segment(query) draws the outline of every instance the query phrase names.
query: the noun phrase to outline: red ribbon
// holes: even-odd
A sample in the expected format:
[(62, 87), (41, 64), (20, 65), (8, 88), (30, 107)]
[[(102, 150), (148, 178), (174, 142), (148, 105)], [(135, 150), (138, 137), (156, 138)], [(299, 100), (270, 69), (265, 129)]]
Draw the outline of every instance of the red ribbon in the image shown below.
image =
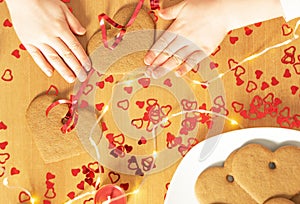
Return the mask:
[[(123, 37), (124, 36), (126, 32), (128, 27), (129, 27), (133, 24), (139, 13), (143, 5), (144, 1), (145, 0), (140, 0), (137, 5), (130, 19), (126, 25), (121, 25), (116, 22), (110, 18), (110, 17), (103, 13), (98, 16), (99, 21), (102, 34), (102, 41), (105, 47), (112, 50), (116, 48), (118, 44), (122, 41)], [(107, 32), (105, 24), (104, 20), (105, 21), (106, 21), (114, 27), (118, 29), (121, 29), (117, 36), (116, 37), (114, 42), (111, 47), (108, 45), (107, 36)], [(159, 2), (159, 0), (150, 0), (150, 4), (152, 12), (154, 10), (160, 9)]]
[[(121, 25), (116, 22), (104, 13), (100, 14), (98, 17), (102, 34), (102, 41), (105, 47), (112, 50), (117, 47), (117, 46), (122, 40), (126, 32), (127, 28), (131, 26), (134, 22), (143, 5), (144, 0), (140, 0), (137, 5), (130, 19), (126, 25)], [(48, 117), (50, 111), (54, 108), (59, 105), (66, 104), (68, 105), (69, 110), (64, 119), (67, 120), (62, 127), (61, 130), (64, 134), (71, 131), (76, 127), (78, 120), (78, 101), (83, 93), (84, 90), (88, 84), (90, 78), (94, 73), (96, 69), (92, 69), (89, 73), (86, 81), (82, 85), (76, 95), (71, 95), (69, 100), (63, 99), (56, 101), (49, 106), (46, 110), (46, 116)], [(114, 27), (121, 30), (117, 36), (116, 35), (115, 41), (111, 47), (108, 45), (107, 38), (107, 32), (104, 21), (106, 21)], [(159, 0), (150, 0), (151, 14), (155, 10), (160, 9)]]

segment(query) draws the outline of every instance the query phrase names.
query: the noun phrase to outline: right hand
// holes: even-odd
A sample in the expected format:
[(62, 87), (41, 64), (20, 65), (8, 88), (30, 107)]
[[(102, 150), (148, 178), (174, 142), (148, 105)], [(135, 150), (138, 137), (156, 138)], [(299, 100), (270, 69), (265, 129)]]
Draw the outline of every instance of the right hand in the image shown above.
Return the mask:
[(47, 76), (52, 76), (54, 69), (69, 83), (73, 83), (76, 77), (82, 82), (86, 80), (87, 76), (86, 71), (91, 70), (91, 63), (87, 55), (74, 34), (80, 35), (84, 35), (86, 31), (85, 29), (74, 16), (65, 4), (59, 0), (6, 0), (15, 30), (19, 38), (36, 63)]

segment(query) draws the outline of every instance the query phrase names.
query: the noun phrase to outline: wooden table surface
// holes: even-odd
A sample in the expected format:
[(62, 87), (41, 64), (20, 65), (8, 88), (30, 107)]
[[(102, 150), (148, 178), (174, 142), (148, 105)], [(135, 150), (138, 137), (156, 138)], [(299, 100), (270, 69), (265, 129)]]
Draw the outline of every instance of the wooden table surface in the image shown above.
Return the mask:
[[(197, 92), (197, 100), (200, 106), (205, 102), (208, 110), (213, 107), (228, 109), (228, 118), (237, 121), (240, 125), (233, 125), (226, 120), (222, 133), (236, 129), (263, 126), (280, 127), (300, 130), (300, 63), (299, 40), (268, 51), (263, 55), (247, 62), (232, 71), (228, 72), (230, 66), (234, 66), (234, 62), (240, 62), (244, 59), (269, 47), (292, 38), (294, 29), (297, 19), (287, 24), (283, 19), (279, 18), (266, 22), (260, 23), (233, 31), (226, 36), (218, 51), (211, 58), (210, 69), (215, 70), (219, 73), (226, 73), (221, 80), (225, 92), (223, 105), (221, 100), (210, 101), (208, 90), (198, 85), (192, 85)], [(0, 1), (0, 120), (0, 165), (6, 169), (6, 174), (2, 175), (0, 170), (0, 181), (9, 175), (9, 185), (19, 186), (29, 191), (36, 199), (38, 203), (62, 203), (67, 201), (71, 198), (94, 189), (85, 181), (86, 175), (83, 168), (95, 160), (86, 153), (58, 162), (46, 164), (42, 159), (28, 127), (25, 115), (29, 105), (36, 96), (46, 91), (52, 85), (58, 88), (60, 93), (71, 91), (74, 86), (67, 84), (56, 72), (52, 78), (47, 78), (38, 68), (26, 51), (20, 49), (20, 43), (13, 29), (9, 24), (10, 18), (5, 2)], [(120, 8), (126, 4), (138, 2), (134, 0), (77, 1), (71, 0), (68, 4), (80, 21), (87, 29), (86, 35), (78, 38), (85, 48), (88, 40), (99, 28), (97, 15), (104, 12), (111, 16)], [(138, 194), (128, 196), (128, 203), (163, 203), (168, 185), (179, 162), (158, 173), (153, 174), (145, 178)], [(131, 176), (119, 173), (116, 169), (105, 168), (101, 176), (103, 184), (115, 182), (130, 192), (138, 187), (142, 179), (137, 176)], [(0, 203), (26, 203), (27, 198), (20, 188), (7, 188), (0, 183)], [(208, 127), (200, 129), (197, 140), (204, 140)], [(169, 23), (158, 19), (157, 29), (165, 29)], [(93, 203), (91, 195), (73, 203)], [(169, 1), (163, 3), (164, 7), (174, 4), (179, 1)], [(55, 186), (50, 186), (46, 184), (47, 178)], [(189, 73), (188, 77), (193, 79), (195, 73)], [(49, 178), (52, 174), (56, 178)]]

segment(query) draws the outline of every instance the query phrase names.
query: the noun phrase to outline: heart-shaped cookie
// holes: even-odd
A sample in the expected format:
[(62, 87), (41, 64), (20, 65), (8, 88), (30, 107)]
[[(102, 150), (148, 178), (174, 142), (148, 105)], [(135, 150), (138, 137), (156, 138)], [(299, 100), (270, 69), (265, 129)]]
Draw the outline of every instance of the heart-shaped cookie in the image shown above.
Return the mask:
[(57, 100), (57, 96), (51, 95), (42, 95), (37, 97), (32, 101), (27, 110), (26, 114), (26, 118), (28, 126), (33, 134), (34, 140), (40, 153), (43, 160), (47, 163), (57, 162), (71, 157), (76, 156), (84, 152), (79, 140), (75, 131), (65, 134), (61, 133), (62, 121), (68, 111), (67, 105), (60, 105), (56, 107), (51, 111), (47, 118), (45, 112), (48, 106), (56, 100)]
[(277, 197), (275, 196), (290, 198), (300, 192), (300, 148), (292, 146), (285, 146), (278, 149), (274, 152), (263, 146), (258, 144), (250, 144), (240, 149), (236, 154), (232, 162), (232, 172), (238, 184), (252, 197), (259, 203), (263, 203), (272, 197)]
[(201, 174), (198, 178), (195, 186), (195, 190), (197, 197), (201, 204), (222, 203), (239, 204), (243, 203), (252, 204), (258, 204), (235, 182), (235, 177), (232, 171), (232, 161), (234, 157), (237, 152), (235, 151), (228, 157), (224, 164), (224, 167), (212, 167), (207, 169), (203, 172)]

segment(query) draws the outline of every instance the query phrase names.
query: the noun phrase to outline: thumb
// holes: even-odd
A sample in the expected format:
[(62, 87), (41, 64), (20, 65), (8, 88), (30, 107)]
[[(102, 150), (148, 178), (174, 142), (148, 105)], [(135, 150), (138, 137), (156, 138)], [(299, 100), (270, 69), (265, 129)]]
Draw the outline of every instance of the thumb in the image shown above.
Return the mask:
[(177, 18), (177, 17), (183, 8), (186, 4), (186, 1), (183, 1), (175, 5), (159, 11), (159, 16), (164, 19), (167, 20), (172, 20), (176, 18)]
[(71, 12), (68, 8), (66, 8), (65, 13), (66, 19), (69, 26), (71, 30), (74, 34), (80, 35), (84, 35), (86, 33), (86, 29), (82, 26), (78, 20)]

